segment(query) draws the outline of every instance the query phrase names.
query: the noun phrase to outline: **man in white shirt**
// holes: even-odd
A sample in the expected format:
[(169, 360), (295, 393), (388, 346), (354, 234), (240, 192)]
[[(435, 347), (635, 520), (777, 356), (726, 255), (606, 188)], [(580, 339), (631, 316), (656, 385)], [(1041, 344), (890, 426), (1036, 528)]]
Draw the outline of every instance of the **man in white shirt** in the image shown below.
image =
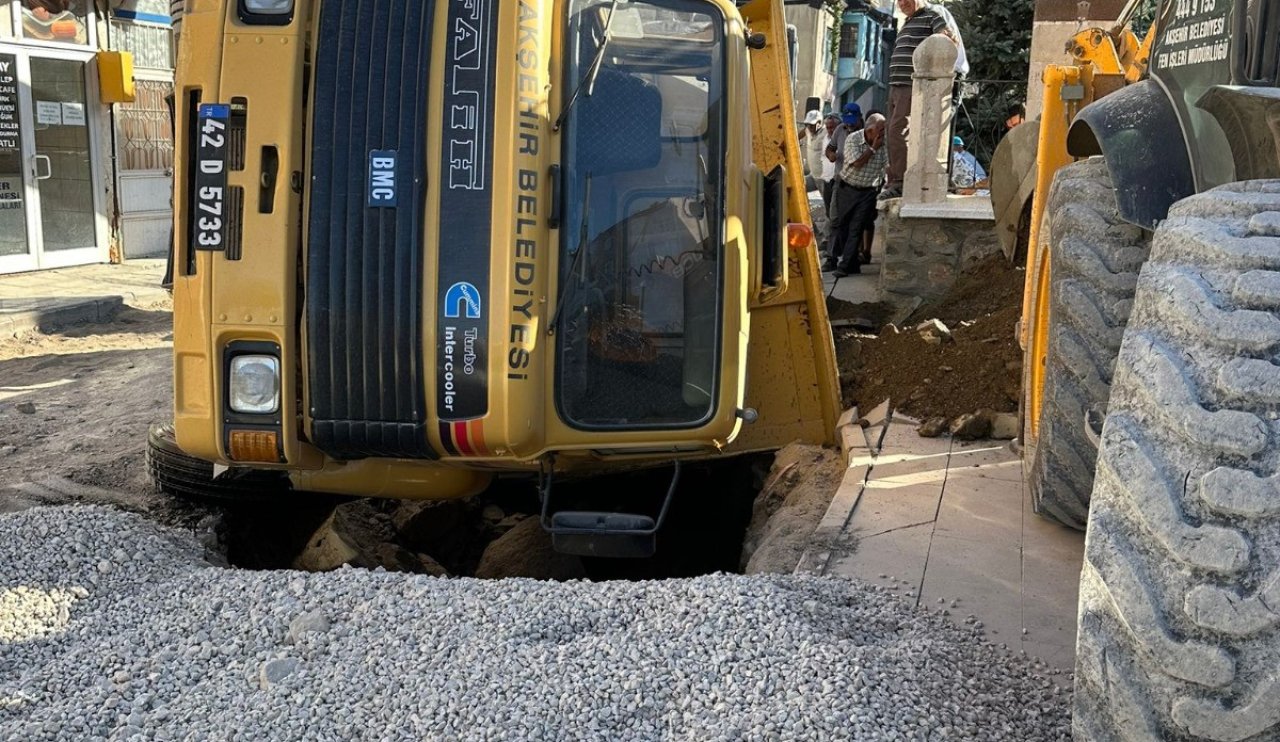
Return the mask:
[(809, 110), (803, 120), (804, 128), (802, 132), (805, 172), (808, 177), (806, 184), (809, 190), (814, 190), (818, 188), (818, 181), (821, 171), (821, 163), (823, 152), (823, 138), (821, 128), (822, 114), (817, 110)]
[(820, 154), (821, 169), (818, 176), (824, 203), (829, 215), (834, 188), (834, 181), (838, 169), (836, 163), (826, 156), (825, 151), (830, 145), (836, 129), (841, 123), (840, 117), (834, 113), (828, 113), (824, 120), (824, 127), (822, 137), (822, 150)]

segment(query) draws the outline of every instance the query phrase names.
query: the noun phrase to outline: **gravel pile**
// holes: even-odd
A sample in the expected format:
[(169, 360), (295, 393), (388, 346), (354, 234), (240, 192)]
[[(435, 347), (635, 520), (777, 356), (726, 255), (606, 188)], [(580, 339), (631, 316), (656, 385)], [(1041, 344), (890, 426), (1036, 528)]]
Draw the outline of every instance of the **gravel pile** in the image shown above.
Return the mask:
[(843, 580), (778, 576), (718, 576), (644, 583), (449, 579), (348, 569), (323, 574), (236, 571), (205, 564), (195, 538), (107, 508), (36, 508), (0, 518), (0, 739), (333, 739), (926, 739), (1053, 740), (1069, 738), (1068, 695), (1039, 669), (929, 611), (910, 607), (888, 592)]

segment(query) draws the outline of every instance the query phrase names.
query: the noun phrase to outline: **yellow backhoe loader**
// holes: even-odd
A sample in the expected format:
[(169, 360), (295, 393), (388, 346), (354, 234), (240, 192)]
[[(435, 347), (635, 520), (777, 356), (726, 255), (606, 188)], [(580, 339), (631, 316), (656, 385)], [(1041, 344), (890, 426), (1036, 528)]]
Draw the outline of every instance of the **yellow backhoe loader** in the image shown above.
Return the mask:
[[(174, 422), (151, 435), (151, 466), (160, 486), (172, 492), (229, 496), (280, 479), (296, 490), (398, 498), (451, 499), (481, 492), (496, 476), (523, 476), (540, 488), (544, 523), (563, 552), (638, 557), (651, 553), (682, 466), (729, 462), (797, 440), (832, 443), (840, 403), (833, 346), (816, 259), (791, 104), (785, 23), (780, 0), (754, 0), (740, 8), (725, 0), (400, 0), (192, 0), (185, 18), (178, 70), (174, 307)], [(554, 481), (655, 466), (671, 466), (673, 482), (652, 512), (625, 512), (603, 491), (582, 511), (558, 508)]]
[[(1064, 50), (1068, 63), (1046, 65), (1036, 90), (1041, 98), (1040, 116), (1008, 133), (993, 156), (992, 200), (998, 216), (997, 229), (1007, 256), (1026, 261), (1027, 269), (1018, 339), (1024, 353), (1021, 411), (1023, 457), (1031, 471), (1031, 490), (1035, 511), (1066, 525), (1083, 528), (1092, 476), (1083, 470), (1092, 469), (1090, 430), (1082, 421), (1088, 417), (1100, 423), (1106, 400), (1106, 381), (1095, 379), (1066, 388), (1072, 381), (1056, 374), (1049, 382), (1048, 363), (1073, 365), (1079, 358), (1049, 357), (1050, 335), (1049, 278), (1052, 261), (1050, 222), (1046, 217), (1051, 187), (1060, 170), (1074, 161), (1067, 148), (1068, 128), (1085, 106), (1144, 77), (1155, 30), (1153, 26), (1140, 41), (1130, 25), (1143, 0), (1128, 0), (1116, 21), (1104, 27), (1087, 25), (1088, 4), (1082, 4), (1078, 30), (1065, 43)], [(1118, 334), (1087, 332), (1068, 337), (1069, 352), (1110, 354), (1113, 359), (1120, 339)], [(1068, 286), (1068, 291), (1092, 293), (1106, 289), (1077, 282)], [(1145, 242), (1139, 229), (1125, 235), (1140, 253)], [(1071, 193), (1069, 199), (1090, 198), (1089, 194)], [(1070, 333), (1061, 323), (1053, 331)], [(1091, 295), (1075, 298), (1086, 301), (1099, 298)]]

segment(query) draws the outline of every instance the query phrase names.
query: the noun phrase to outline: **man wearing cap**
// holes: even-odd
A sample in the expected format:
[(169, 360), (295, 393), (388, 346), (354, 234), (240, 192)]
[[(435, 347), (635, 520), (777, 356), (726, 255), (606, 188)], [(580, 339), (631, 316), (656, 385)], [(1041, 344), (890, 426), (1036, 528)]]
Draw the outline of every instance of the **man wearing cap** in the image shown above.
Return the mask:
[(828, 160), (834, 163), (837, 171), (843, 164), (844, 141), (848, 134), (863, 129), (863, 119), (860, 104), (850, 102), (843, 107), (840, 119), (840, 124), (832, 135), (831, 141), (826, 148), (826, 155)]
[(845, 206), (840, 203), (840, 179), (838, 175), (844, 164), (845, 142), (849, 135), (862, 129), (864, 125), (861, 108), (857, 103), (850, 102), (843, 106), (839, 124), (832, 133), (825, 150), (826, 158), (832, 166), (831, 195), (828, 205), (828, 216), (832, 224), (827, 242), (823, 247), (822, 252), (829, 261), (834, 261), (839, 254), (841, 242), (835, 240), (836, 236), (834, 226), (839, 217), (845, 210)]
[(978, 183), (986, 179), (987, 174), (973, 154), (967, 151), (965, 144), (962, 138), (958, 136), (953, 136), (953, 147), (951, 183), (954, 188), (961, 189), (971, 189), (976, 187)]
[[(825, 150), (826, 158), (833, 166), (833, 175), (832, 182), (838, 184), (838, 180), (835, 176), (844, 165), (844, 144), (848, 135), (862, 129), (864, 125), (861, 108), (858, 104), (850, 102), (843, 107), (839, 125), (832, 132)], [(832, 199), (834, 203), (836, 190), (833, 186), (833, 194)], [(829, 212), (837, 206), (829, 204)]]
[(897, 0), (897, 8), (906, 18), (898, 32), (890, 58), (889, 91), (889, 112), (886, 133), (888, 148), (888, 163), (886, 185), (880, 197), (889, 198), (901, 196), (903, 180), (907, 164), (907, 152), (906, 133), (911, 106), (912, 77), (914, 70), (913, 54), (923, 40), (932, 35), (941, 34), (955, 42), (955, 38), (947, 23), (947, 18), (922, 0)]
[(876, 202), (878, 187), (884, 172), (887, 159), (884, 134), (885, 118), (879, 114), (873, 114), (867, 119), (865, 128), (847, 135), (844, 144), (844, 161), (838, 176), (836, 201), (838, 214), (834, 217), (829, 257), (824, 267), (824, 271), (833, 271), (837, 278), (861, 272), (863, 235), (874, 222), (877, 213)]
[(804, 128), (800, 135), (804, 145), (805, 169), (809, 179), (805, 182), (809, 191), (819, 188), (819, 180), (822, 170), (824, 144), (824, 137), (821, 130), (821, 113), (817, 110), (809, 110), (803, 120)]

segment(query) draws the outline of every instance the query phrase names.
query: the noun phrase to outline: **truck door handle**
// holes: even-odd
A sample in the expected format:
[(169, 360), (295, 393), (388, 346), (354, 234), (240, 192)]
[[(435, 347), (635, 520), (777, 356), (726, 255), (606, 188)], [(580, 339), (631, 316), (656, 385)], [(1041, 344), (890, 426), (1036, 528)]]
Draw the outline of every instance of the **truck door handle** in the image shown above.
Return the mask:
[[(38, 180), (44, 180), (52, 177), (51, 159), (45, 155), (37, 154), (33, 156), (33, 175)], [(45, 173), (41, 176), (39, 164), (43, 160), (45, 167)]]

